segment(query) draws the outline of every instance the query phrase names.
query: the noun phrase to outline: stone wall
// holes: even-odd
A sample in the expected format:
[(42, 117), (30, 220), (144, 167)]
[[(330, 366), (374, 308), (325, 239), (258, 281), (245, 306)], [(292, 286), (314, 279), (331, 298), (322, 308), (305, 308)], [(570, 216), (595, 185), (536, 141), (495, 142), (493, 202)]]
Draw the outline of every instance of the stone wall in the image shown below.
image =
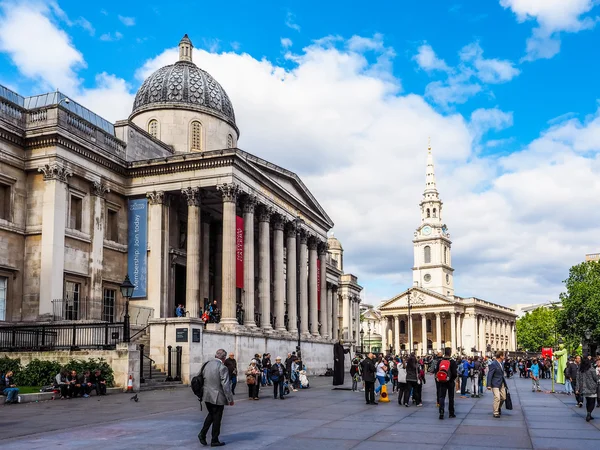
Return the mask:
[(134, 161), (150, 159), (170, 156), (173, 152), (164, 144), (156, 141), (147, 133), (145, 128), (139, 128), (134, 124), (125, 120), (115, 122), (115, 136), (126, 143), (126, 161)]
[(133, 378), (133, 387), (134, 391), (139, 390), (140, 384), (139, 378), (140, 364), (140, 355), (135, 344), (118, 344), (116, 350), (81, 350), (75, 351), (65, 350), (37, 352), (18, 352), (0, 353), (0, 357), (19, 358), (22, 365), (26, 365), (31, 361), (35, 359), (46, 361), (57, 361), (63, 364), (67, 363), (73, 359), (85, 360), (102, 358), (112, 367), (114, 374), (115, 386), (126, 390), (130, 374)]
[[(176, 346), (182, 346), (182, 379), (183, 383), (189, 383), (191, 378), (199, 372), (203, 362), (213, 359), (217, 349), (222, 348), (229, 352), (233, 352), (238, 363), (239, 370), (244, 371), (256, 353), (262, 354), (269, 352), (272, 357), (272, 362), (279, 355), (284, 361), (288, 354), (295, 350), (297, 342), (295, 337), (278, 335), (267, 336), (242, 332), (235, 334), (222, 332), (214, 330), (204, 330), (203, 322), (199, 319), (187, 318), (150, 319), (150, 357), (155, 360), (156, 366), (167, 373), (167, 346), (171, 345), (174, 350)], [(328, 368), (333, 368), (333, 342), (315, 340), (307, 341), (302, 339), (301, 348), (304, 362), (307, 367), (308, 374), (312, 376), (324, 374)], [(187, 330), (188, 342), (176, 342), (176, 329)], [(200, 333), (199, 342), (193, 342), (193, 329)], [(346, 357), (346, 366), (349, 371), (350, 353)], [(172, 367), (175, 371), (175, 361), (173, 357)]]

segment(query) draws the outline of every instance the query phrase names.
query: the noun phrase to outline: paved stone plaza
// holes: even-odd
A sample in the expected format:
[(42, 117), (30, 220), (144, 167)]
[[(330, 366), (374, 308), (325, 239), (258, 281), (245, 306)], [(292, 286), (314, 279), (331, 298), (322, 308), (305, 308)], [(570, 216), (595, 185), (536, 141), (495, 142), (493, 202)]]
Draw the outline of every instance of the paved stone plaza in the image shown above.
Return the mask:
[[(600, 447), (600, 410), (595, 421), (585, 423), (585, 410), (574, 407), (574, 397), (531, 392), (529, 380), (513, 379), (509, 381), (515, 408), (512, 412), (504, 412), (502, 419), (493, 419), (491, 412), (492, 395), (488, 393), (481, 399), (456, 399), (457, 419), (438, 420), (433, 394), (434, 385), (430, 376), (425, 387), (424, 407), (399, 407), (396, 402), (374, 406), (365, 406), (363, 393), (331, 390), (331, 378), (313, 377), (311, 389), (293, 393), (284, 401), (272, 400), (270, 388), (261, 389), (261, 401), (247, 401), (245, 386), (239, 386), (235, 407), (226, 407), (221, 438), (232, 449), (278, 448), (287, 450), (298, 449), (378, 449), (397, 448), (401, 444), (410, 444), (410, 449), (531, 448), (579, 449)], [(204, 415), (188, 387), (167, 391), (142, 392), (139, 403), (132, 402), (129, 395), (121, 394), (106, 397), (0, 407), (0, 447), (13, 449), (72, 448), (101, 449), (200, 448), (197, 437)], [(550, 380), (542, 380), (542, 387), (550, 389)]]

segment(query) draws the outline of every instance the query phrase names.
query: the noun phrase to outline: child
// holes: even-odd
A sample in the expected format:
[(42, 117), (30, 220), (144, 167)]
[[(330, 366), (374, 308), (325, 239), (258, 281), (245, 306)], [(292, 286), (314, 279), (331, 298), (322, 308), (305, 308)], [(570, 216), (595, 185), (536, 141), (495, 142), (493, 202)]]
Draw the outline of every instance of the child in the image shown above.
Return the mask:
[(534, 359), (531, 366), (530, 370), (530, 374), (532, 381), (532, 392), (541, 391), (539, 383), (539, 366), (537, 362), (537, 359)]

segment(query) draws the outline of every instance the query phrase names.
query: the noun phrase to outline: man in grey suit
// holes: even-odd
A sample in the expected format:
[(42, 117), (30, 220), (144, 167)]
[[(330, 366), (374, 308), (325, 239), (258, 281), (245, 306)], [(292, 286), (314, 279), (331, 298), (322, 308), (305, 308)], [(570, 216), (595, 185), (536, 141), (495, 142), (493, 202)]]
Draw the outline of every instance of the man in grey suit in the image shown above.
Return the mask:
[(199, 440), (202, 445), (207, 445), (206, 437), (209, 429), (212, 424), (212, 432), (211, 447), (218, 447), (226, 444), (219, 441), (219, 437), (223, 412), (226, 404), (233, 406), (234, 404), (230, 383), (229, 372), (224, 363), (228, 353), (223, 349), (218, 349), (215, 355), (215, 359), (206, 363), (203, 373), (204, 387), (202, 401), (204, 401), (208, 412), (203, 427), (198, 436)]
[(496, 418), (500, 418), (502, 405), (506, 399), (506, 391), (503, 367), (504, 355), (504, 351), (496, 351), (496, 360), (489, 364), (487, 380), (487, 389), (492, 391), (494, 396), (493, 407), (493, 416)]

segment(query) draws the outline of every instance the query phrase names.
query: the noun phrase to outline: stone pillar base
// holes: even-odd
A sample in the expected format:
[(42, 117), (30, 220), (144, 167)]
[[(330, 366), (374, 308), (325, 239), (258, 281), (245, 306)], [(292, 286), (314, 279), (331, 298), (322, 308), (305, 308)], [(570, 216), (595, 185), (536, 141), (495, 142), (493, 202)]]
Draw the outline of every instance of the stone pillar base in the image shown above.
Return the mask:
[(209, 330), (213, 331), (217, 331), (221, 329), (221, 324), (219, 323), (207, 323), (206, 325), (206, 329)]

